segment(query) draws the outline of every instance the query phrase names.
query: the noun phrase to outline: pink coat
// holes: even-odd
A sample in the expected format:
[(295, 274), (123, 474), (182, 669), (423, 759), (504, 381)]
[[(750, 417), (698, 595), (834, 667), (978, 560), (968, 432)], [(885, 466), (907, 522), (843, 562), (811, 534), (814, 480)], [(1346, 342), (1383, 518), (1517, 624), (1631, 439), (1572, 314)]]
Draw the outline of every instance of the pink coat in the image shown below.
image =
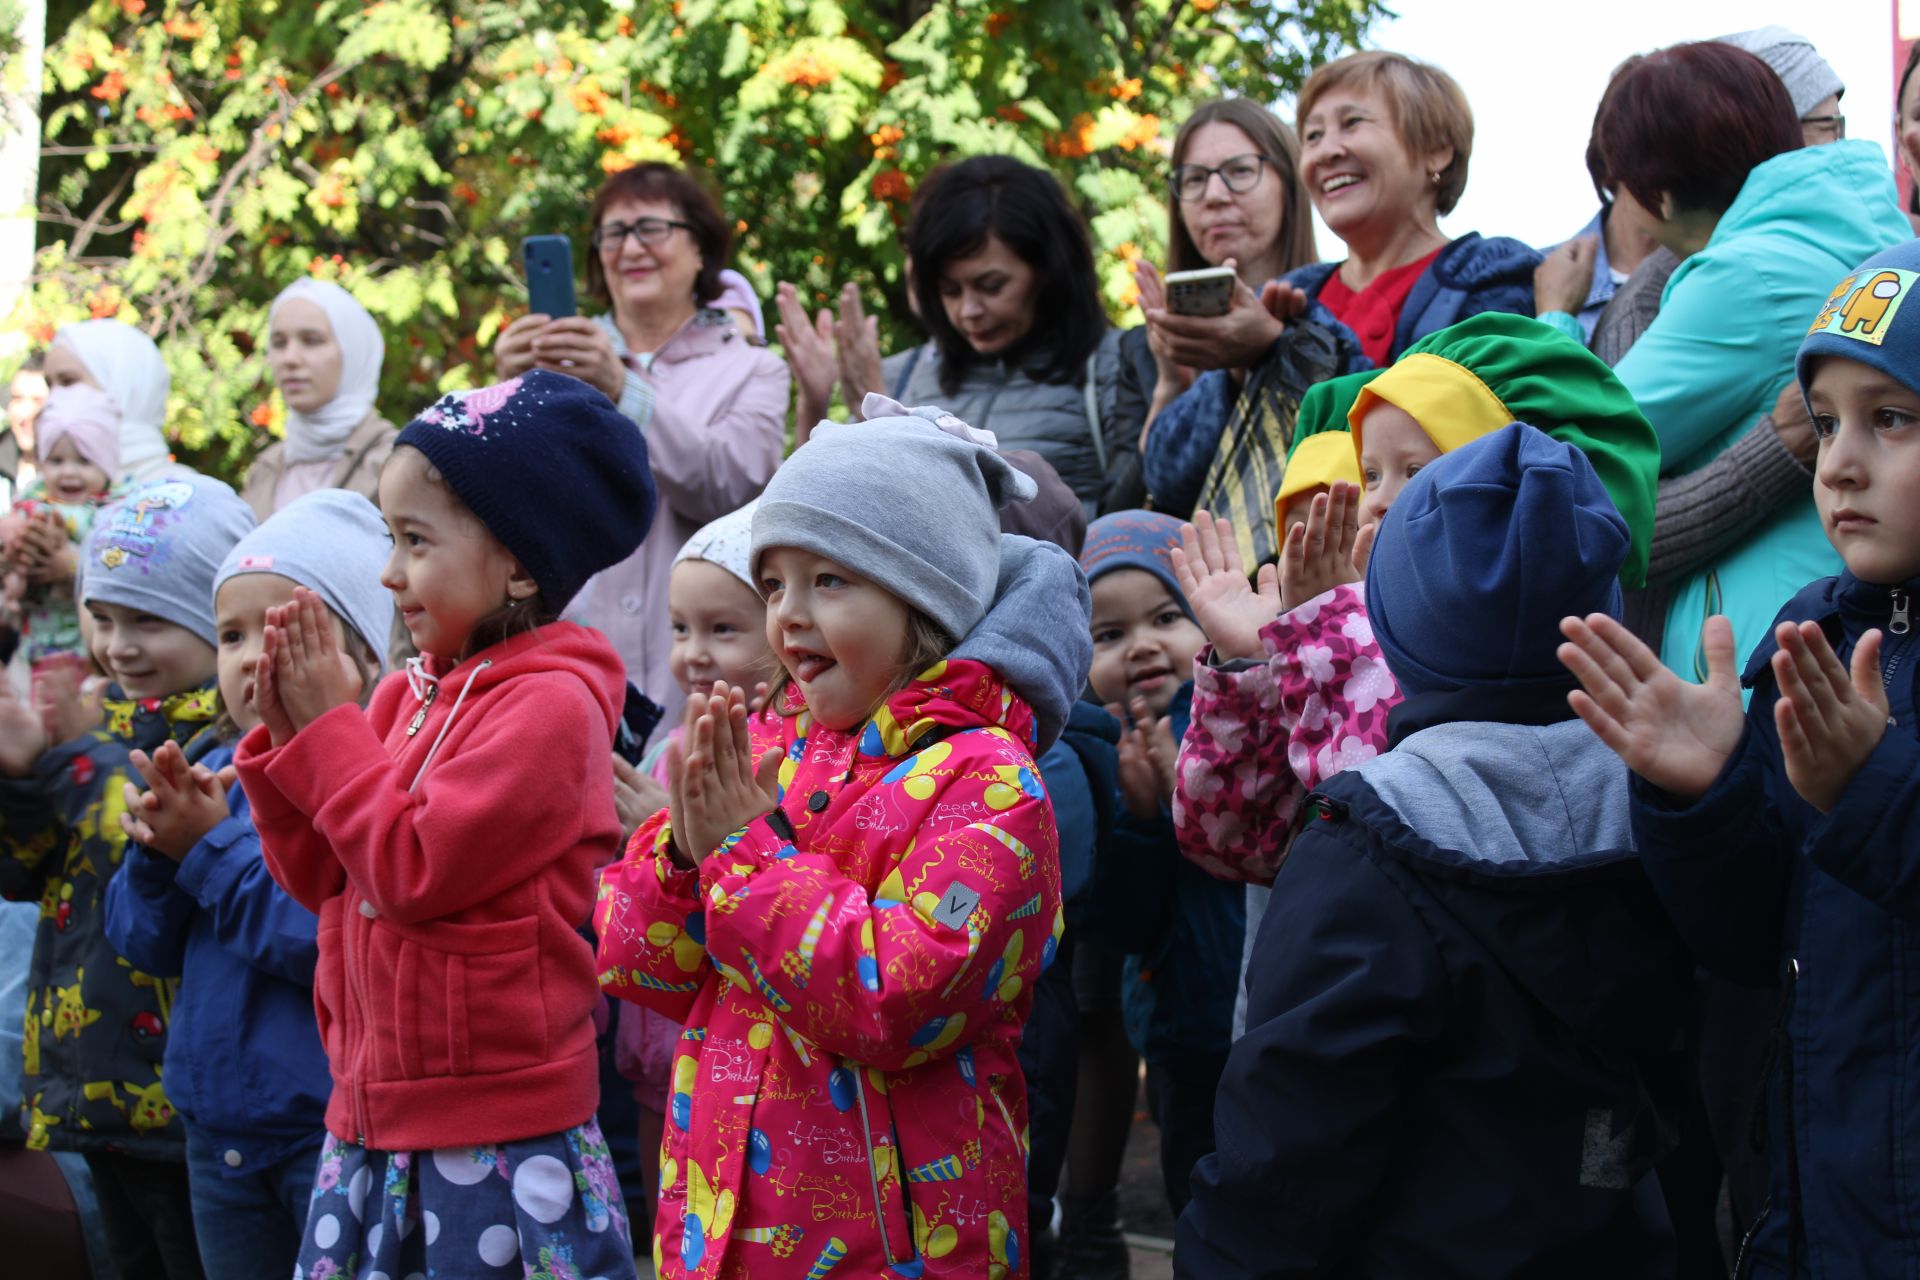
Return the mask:
[(821, 729), (790, 694), (785, 714), (755, 725), (759, 748), (781, 751), (782, 820), (757, 819), (693, 873), (671, 860), (665, 813), (636, 831), (625, 860), (604, 872), (597, 915), (603, 988), (684, 1021), (663, 1147), (655, 1252), (659, 1276), (763, 1279), (903, 1275), (1001, 1280), (1024, 1275), (1026, 1112), (1024, 1081), (1015, 1054), (1036, 978), (1054, 953), (1062, 927), (1055, 820), (1030, 753), (1031, 713), (988, 668), (967, 660), (932, 667), (856, 734)]
[(785, 362), (766, 348), (750, 344), (723, 311), (702, 310), (645, 362), (627, 355), (631, 383), (637, 379), (651, 388), (650, 412), (645, 397), (622, 396), (622, 411), (635, 414), (645, 436), (660, 503), (651, 531), (632, 557), (597, 576), (574, 617), (608, 636), (626, 665), (628, 677), (666, 710), (665, 724), (677, 723), (684, 697), (668, 669), (671, 628), (667, 610), (667, 588), (673, 558), (685, 541), (703, 525), (757, 497), (781, 461), (792, 377)]
[(1178, 756), (1173, 811), (1181, 851), (1217, 878), (1270, 884), (1284, 856), (1304, 797), (1327, 778), (1388, 749), (1387, 715), (1402, 697), (1373, 637), (1359, 586), (1342, 586), (1297, 606), (1261, 630), (1268, 657), (1237, 672), (1212, 666), (1210, 649), (1196, 659), (1192, 717)]

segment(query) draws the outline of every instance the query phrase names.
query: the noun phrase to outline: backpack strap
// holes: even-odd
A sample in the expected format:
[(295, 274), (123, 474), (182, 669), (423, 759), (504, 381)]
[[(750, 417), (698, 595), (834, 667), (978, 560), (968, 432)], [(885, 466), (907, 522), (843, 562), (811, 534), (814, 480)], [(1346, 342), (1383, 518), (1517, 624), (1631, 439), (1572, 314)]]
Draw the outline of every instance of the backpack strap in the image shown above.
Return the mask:
[(1084, 381), (1084, 411), (1100, 475), (1105, 478), (1108, 470), (1108, 461), (1099, 410), (1097, 380), (1097, 364), (1099, 353), (1099, 345), (1087, 358)]

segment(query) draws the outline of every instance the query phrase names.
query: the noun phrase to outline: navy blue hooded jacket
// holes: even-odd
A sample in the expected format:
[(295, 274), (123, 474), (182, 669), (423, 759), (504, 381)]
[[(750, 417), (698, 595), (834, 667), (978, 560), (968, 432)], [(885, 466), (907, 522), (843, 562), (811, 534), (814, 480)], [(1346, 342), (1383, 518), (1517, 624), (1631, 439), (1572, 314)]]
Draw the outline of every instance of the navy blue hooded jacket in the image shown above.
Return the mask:
[[(1391, 353), (1394, 359), (1425, 336), (1475, 315), (1493, 311), (1534, 316), (1533, 271), (1543, 258), (1538, 251), (1514, 239), (1467, 233), (1443, 248), (1414, 286), (1402, 308)], [(1186, 515), (1194, 510), (1238, 395), (1226, 371), (1205, 372), (1155, 419), (1144, 446), (1143, 469), (1156, 509)], [(1309, 294), (1309, 310), (1275, 342), (1271, 358), (1288, 358), (1310, 382), (1373, 368), (1353, 332), (1318, 299), (1322, 288), (1340, 264), (1327, 261), (1298, 268), (1282, 279)], [(1313, 335), (1311, 355), (1298, 349), (1301, 335)]]
[(1651, 1164), (1662, 1152), (1659, 1102), (1668, 1098), (1690, 968), (1632, 850), (1626, 769), (1580, 722), (1546, 724), (1440, 723), (1327, 782), (1276, 881), (1250, 964), (1248, 1031), (1233, 1047), (1216, 1102), (1217, 1151), (1196, 1168), (1192, 1202), (1177, 1224), (1175, 1273), (1188, 1278), (1364, 1277), (1416, 1280), (1671, 1276), (1670, 1232)]
[[(331, 1081), (314, 1011), (317, 918), (280, 889), (266, 868), (244, 790), (236, 784), (227, 793), (231, 815), (209, 831), (179, 863), (133, 843), (105, 892), (106, 933), (112, 944), (140, 970), (181, 980), (163, 1066), (167, 1093), (197, 1136), (204, 1136), (222, 1158), (219, 1168), (237, 1177), (261, 1171), (312, 1145), (322, 1131)], [(200, 761), (216, 771), (231, 761), (233, 746), (222, 744)]]
[(1708, 794), (1684, 808), (1645, 783), (1635, 784), (1633, 817), (1651, 878), (1700, 963), (1727, 979), (1755, 986), (1781, 984), (1784, 1011), (1764, 1095), (1770, 1156), (1769, 1199), (1742, 1252), (1740, 1276), (1892, 1277), (1920, 1275), (1920, 748), (1915, 683), (1920, 647), (1908, 613), (1920, 580), (1889, 589), (1843, 575), (1811, 584), (1783, 608), (1778, 620), (1819, 621), (1844, 663), (1867, 629), (1883, 629), (1882, 668), (1893, 722), (1831, 812), (1823, 816), (1799, 797), (1785, 775), (1773, 711), (1779, 695), (1769, 663), (1776, 646), (1771, 633), (1751, 657), (1744, 681), (1754, 690), (1740, 747)]

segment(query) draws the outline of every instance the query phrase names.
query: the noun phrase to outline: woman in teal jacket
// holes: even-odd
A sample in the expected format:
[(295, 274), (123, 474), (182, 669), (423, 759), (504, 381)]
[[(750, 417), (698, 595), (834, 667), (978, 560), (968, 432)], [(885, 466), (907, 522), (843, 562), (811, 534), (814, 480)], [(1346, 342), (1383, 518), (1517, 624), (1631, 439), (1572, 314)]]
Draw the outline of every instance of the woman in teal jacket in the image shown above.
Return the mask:
[[(1650, 55), (1626, 72), (1604, 106), (1595, 129), (1621, 208), (1646, 222), (1655, 238), (1683, 259), (1668, 283), (1658, 318), (1615, 368), (1660, 436), (1663, 475), (1683, 474), (1704, 465), (1750, 428), (1792, 380), (1794, 354), (1827, 293), (1852, 264), (1911, 237), (1882, 150), (1862, 140), (1803, 149), (1800, 124), (1779, 78), (1760, 60), (1727, 44), (1682, 44)], [(1676, 585), (1661, 649), (1662, 661), (1688, 679), (1705, 679), (1698, 638), (1707, 615), (1728, 614), (1742, 655), (1761, 642), (1776, 612), (1808, 581), (1834, 574), (1839, 567), (1808, 493), (1795, 498)], [(1540, 317), (1579, 338), (1579, 320), (1562, 311)]]

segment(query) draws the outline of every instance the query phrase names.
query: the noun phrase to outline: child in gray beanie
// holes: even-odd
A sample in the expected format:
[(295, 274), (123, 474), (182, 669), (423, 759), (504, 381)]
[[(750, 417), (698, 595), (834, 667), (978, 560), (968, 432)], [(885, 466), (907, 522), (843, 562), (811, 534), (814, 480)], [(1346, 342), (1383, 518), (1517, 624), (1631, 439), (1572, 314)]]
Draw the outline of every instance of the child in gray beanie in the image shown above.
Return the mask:
[[(626, 859), (605, 871), (597, 920), (603, 990), (705, 1030), (707, 1044), (746, 1040), (765, 1051), (758, 1078), (784, 1082), (757, 1095), (698, 1067), (700, 1043), (682, 1039), (662, 1160), (697, 1173), (739, 1159), (732, 1134), (838, 1130), (876, 1105), (890, 1114), (894, 1150), (933, 1153), (967, 1150), (916, 1168), (871, 1161), (877, 1212), (864, 1226), (844, 1221), (820, 1258), (865, 1276), (913, 1265), (926, 1249), (956, 1276), (1024, 1271), (1026, 1087), (1015, 1052), (1039, 975), (1053, 957), (1063, 925), (1054, 810), (1034, 764), (1084, 685), (1091, 655), (1086, 582), (1065, 550), (1000, 532), (999, 509), (1034, 496), (1034, 483), (994, 451), (992, 438), (935, 409), (910, 410), (870, 396), (862, 425), (823, 424), (770, 481), (753, 518), (752, 581), (768, 602), (768, 640), (786, 675), (764, 715), (750, 719), (742, 692), (722, 685), (689, 701), (685, 748), (665, 809), (635, 832)], [(663, 1190), (656, 1218), (656, 1256), (747, 1267), (756, 1247), (715, 1221), (699, 1176), (689, 1191)], [(737, 1182), (732, 1217), (745, 1223), (781, 1221), (781, 1186), (752, 1177)], [(829, 1151), (782, 1148), (788, 1174), (834, 1176)], [(698, 918), (708, 964), (689, 972), (681, 939)], [(908, 1183), (943, 1181), (942, 1197), (907, 1196)], [(961, 1215), (951, 1205), (995, 1205), (992, 1213)]]

